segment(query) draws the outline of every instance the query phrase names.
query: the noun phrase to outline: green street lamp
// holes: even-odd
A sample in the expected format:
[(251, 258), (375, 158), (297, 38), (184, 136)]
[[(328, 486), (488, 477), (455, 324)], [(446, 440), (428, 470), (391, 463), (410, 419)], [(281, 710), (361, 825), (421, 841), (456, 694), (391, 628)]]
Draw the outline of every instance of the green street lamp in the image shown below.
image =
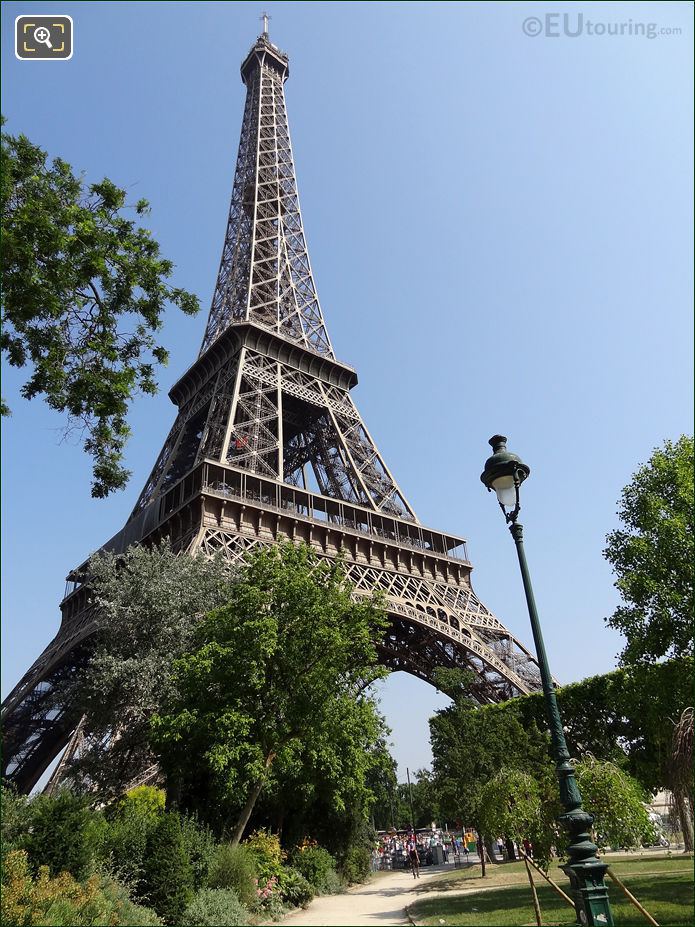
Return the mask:
[(529, 475), (530, 469), (519, 457), (506, 449), (506, 436), (495, 435), (489, 441), (494, 453), (486, 461), (481, 480), (490, 492), (494, 490), (516, 545), (549, 721), (561, 801), (564, 811), (559, 818), (570, 834), (567, 852), (570, 861), (562, 868), (568, 877), (572, 886), (578, 925), (612, 925), (613, 921), (604, 876), (608, 866), (598, 859), (598, 849), (591, 839), (593, 816), (583, 809), (581, 796), (567, 746), (553, 682), (549, 667), (523, 545), (523, 526), (517, 521), (520, 508), (520, 486)]

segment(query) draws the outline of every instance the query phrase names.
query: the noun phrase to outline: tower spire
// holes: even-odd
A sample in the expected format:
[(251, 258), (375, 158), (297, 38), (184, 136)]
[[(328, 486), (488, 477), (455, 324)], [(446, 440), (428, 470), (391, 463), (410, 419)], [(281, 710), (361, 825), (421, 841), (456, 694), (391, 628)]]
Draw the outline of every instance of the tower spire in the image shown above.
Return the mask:
[(268, 13), (264, 11), (259, 18), (263, 23), (263, 34), (267, 39), (269, 36), (269, 32), (268, 25), (269, 21), (272, 17)]
[(285, 102), (284, 85), (289, 73), (289, 62), (286, 55), (267, 41), (264, 33), (254, 45), (241, 66), (241, 74), (247, 93), (226, 235), (212, 304), (201, 348), (201, 357), (231, 325), (248, 322), (261, 326), (323, 356), (334, 357), (318, 298), (304, 234)]

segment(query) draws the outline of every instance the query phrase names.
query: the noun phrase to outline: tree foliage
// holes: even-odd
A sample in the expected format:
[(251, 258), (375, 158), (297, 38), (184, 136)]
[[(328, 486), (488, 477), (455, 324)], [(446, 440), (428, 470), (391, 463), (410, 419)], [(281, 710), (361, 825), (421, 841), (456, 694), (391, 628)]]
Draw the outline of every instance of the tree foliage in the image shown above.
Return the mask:
[(516, 842), (520, 847), (524, 840), (529, 840), (533, 846), (533, 854), (536, 861), (548, 866), (551, 856), (551, 847), (557, 844), (558, 825), (557, 820), (560, 810), (557, 785), (553, 782), (552, 767), (549, 762), (545, 773), (540, 780), (518, 769), (504, 767), (490, 780), (482, 786), (479, 799), (480, 815), (480, 824), (484, 833), (492, 837), (502, 836)]
[(504, 704), (509, 708), (506, 712), (492, 712), (485, 708), (476, 708), (467, 702), (460, 702), (440, 711), (430, 720), (433, 766), (441, 813), (450, 822), (458, 821), (464, 825), (480, 829), (483, 825), (481, 802), (482, 787), (504, 767), (517, 767), (541, 779), (547, 770), (549, 737), (539, 730), (534, 722), (522, 726), (516, 700)]
[(366, 729), (355, 731), (351, 724), (333, 732), (329, 743), (324, 737), (322, 743), (295, 741), (279, 753), (268, 772), (266, 783), (258, 799), (254, 812), (254, 826), (267, 826), (282, 834), (284, 845), (291, 846), (300, 843), (305, 836), (310, 836), (341, 859), (351, 845), (372, 846), (373, 830), (370, 823), (374, 799), (372, 788), (375, 778), (374, 770), (382, 761), (381, 747), (388, 730), (373, 704), (369, 710), (369, 723)]
[(637, 847), (645, 840), (653, 842), (653, 830), (644, 804), (645, 796), (637, 782), (614, 764), (588, 756), (575, 764), (575, 774), (585, 807), (594, 817), (593, 827), (597, 844), (602, 849), (607, 848)]
[(364, 791), (369, 762), (367, 750), (381, 735), (381, 724), (373, 703), (363, 690), (386, 671), (377, 664), (376, 642), (384, 628), (384, 612), (376, 599), (354, 600), (339, 563), (320, 561), (308, 548), (288, 544), (252, 554), (230, 593), (228, 604), (213, 612), (194, 628), (189, 651), (176, 662), (175, 684), (165, 706), (152, 720), (152, 732), (172, 797), (184, 807), (196, 807), (203, 816), (210, 811), (210, 797), (233, 824), (232, 841), (237, 844), (274, 767), (289, 769), (296, 749), (335, 782), (331, 802), (340, 810), (356, 791)]
[[(648, 793), (671, 786), (671, 742), (674, 723), (692, 700), (693, 661), (689, 657), (648, 666), (644, 664), (620, 669), (557, 688), (557, 698), (570, 751), (575, 757), (589, 752), (597, 758), (613, 762), (634, 777)], [(493, 731), (501, 726), (500, 736), (506, 744), (519, 724), (526, 730), (533, 724), (542, 731), (547, 730), (546, 707), (542, 692), (475, 709)], [(465, 708), (460, 712), (452, 706), (448, 711), (451, 717), (436, 724), (455, 723), (472, 749), (478, 732), (478, 718)], [(493, 741), (491, 748), (494, 759), (501, 755)], [(486, 742), (483, 738), (480, 750), (485, 748)], [(502, 758), (501, 765), (511, 765)], [(466, 731), (470, 722), (470, 734)]]
[(46, 153), (23, 135), (14, 137), (2, 132), (0, 201), (3, 248), (2, 330), (0, 348), (12, 366), (31, 369), (21, 391), (26, 400), (42, 395), (49, 407), (68, 416), (68, 428), (80, 428), (85, 435), (84, 448), (93, 459), (92, 495), (99, 498), (124, 487), (130, 474), (122, 465), (124, 446), (129, 435), (127, 419), (130, 404), (136, 393), (156, 393), (155, 368), (167, 363), (168, 353), (156, 338), (168, 303), (191, 315), (199, 310), (198, 298), (167, 283), (174, 265), (161, 256), (159, 245), (138, 221), (150, 211), (146, 199), (129, 206), (126, 192), (108, 179), (89, 185), (60, 157), (49, 163)]
[[(554, 848), (563, 856), (567, 835), (558, 823), (561, 808), (557, 783), (552, 765), (549, 761), (545, 768), (531, 775), (519, 768), (504, 767), (481, 788), (479, 802), (481, 827), (486, 834), (514, 840), (520, 846), (526, 838), (532, 844), (534, 858), (547, 868)], [(633, 848), (653, 839), (652, 827), (644, 803), (644, 793), (637, 782), (614, 764), (588, 756), (574, 763), (577, 782), (583, 799), (583, 805), (594, 817), (593, 829), (599, 848)]]
[(122, 786), (154, 761), (149, 746), (149, 719), (168, 696), (172, 683), (173, 661), (185, 651), (195, 626), (204, 613), (227, 602), (234, 580), (229, 564), (221, 558), (213, 560), (176, 554), (166, 541), (154, 547), (132, 546), (123, 554), (100, 553), (91, 559), (88, 569), (90, 589), (99, 618), (93, 653), (85, 670), (69, 681), (65, 699), (85, 715), (84, 732), (90, 747), (75, 759), (69, 771), (74, 780), (110, 799), (119, 795)]
[(373, 762), (367, 774), (366, 783), (372, 796), (371, 814), (374, 827), (378, 830), (384, 830), (399, 826), (398, 821), (400, 817), (397, 770), (397, 765), (388, 748), (385, 738), (380, 738), (373, 750)]
[(604, 554), (617, 576), (616, 586), (625, 601), (606, 622), (626, 635), (626, 645), (621, 656), (622, 664), (648, 663), (666, 657), (692, 656), (693, 646), (694, 497), (693, 471), (694, 463), (693, 438), (685, 435), (675, 442), (666, 441), (636, 473), (622, 494), (618, 514), (623, 526), (608, 535)]

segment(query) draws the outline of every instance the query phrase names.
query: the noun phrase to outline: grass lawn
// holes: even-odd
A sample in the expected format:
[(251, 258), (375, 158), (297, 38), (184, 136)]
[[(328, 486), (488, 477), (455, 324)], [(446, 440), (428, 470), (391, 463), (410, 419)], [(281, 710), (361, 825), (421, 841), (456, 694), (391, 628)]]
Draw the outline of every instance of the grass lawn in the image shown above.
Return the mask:
[[(523, 863), (488, 866), (488, 878), (481, 880), (479, 866), (447, 872), (425, 883), (419, 891), (423, 897), (410, 907), (409, 912), (415, 923), (424, 927), (453, 927), (459, 925), (502, 927), (536, 924), (530, 888)], [(671, 858), (655, 857), (609, 857), (610, 866), (660, 925), (690, 926), (693, 922), (693, 858), (680, 855)], [(573, 911), (540, 876), (534, 873), (544, 924), (572, 925), (574, 921)], [(622, 894), (615, 883), (607, 879), (612, 909), (616, 927), (646, 925), (647, 921)], [(556, 866), (552, 866), (550, 876), (569, 894), (568, 880)], [(434, 894), (451, 889), (452, 894)], [(453, 894), (464, 889), (468, 894)]]

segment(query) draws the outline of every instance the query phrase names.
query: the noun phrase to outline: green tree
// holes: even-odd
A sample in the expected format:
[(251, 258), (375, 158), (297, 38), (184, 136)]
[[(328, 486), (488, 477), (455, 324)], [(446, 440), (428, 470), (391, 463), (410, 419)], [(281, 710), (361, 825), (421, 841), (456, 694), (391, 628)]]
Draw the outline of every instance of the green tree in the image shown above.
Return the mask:
[(683, 435), (677, 442), (666, 441), (633, 476), (632, 481), (622, 492), (618, 515), (623, 526), (608, 535), (604, 555), (617, 575), (616, 585), (625, 603), (617, 608), (607, 623), (625, 635), (626, 645), (621, 656), (622, 664), (649, 663), (664, 657), (693, 655), (694, 491), (693, 471), (694, 463), (693, 438)]
[(193, 873), (185, 851), (183, 837), (178, 816), (171, 813), (166, 813), (159, 818), (148, 839), (143, 865), (143, 877), (140, 893), (161, 917), (169, 924), (177, 924), (193, 895)]
[[(235, 578), (228, 563), (221, 559), (177, 555), (166, 541), (154, 547), (132, 546), (123, 554), (99, 553), (89, 562), (89, 581), (99, 618), (92, 654), (85, 671), (69, 679), (65, 699), (83, 719), (88, 748), (71, 765), (70, 774), (75, 782), (110, 799), (119, 796), (122, 785), (155, 761), (149, 746), (149, 719), (167, 696), (171, 686), (174, 660), (186, 650), (194, 627), (204, 613), (227, 602)], [(119, 737), (110, 736), (118, 729)]]
[(498, 834), (485, 834), (481, 803), (481, 795), (484, 785), (506, 766), (519, 768), (541, 780), (546, 775), (549, 759), (549, 738), (533, 723), (522, 725), (515, 700), (506, 704), (511, 707), (505, 712), (488, 712), (486, 708), (477, 707), (463, 695), (455, 704), (438, 712), (430, 721), (431, 740), (433, 756), (433, 769), (440, 812), (449, 822), (457, 822), (477, 829), (480, 842)]
[[(47, 154), (23, 135), (14, 137), (2, 132), (0, 202), (3, 249), (2, 330), (0, 349), (12, 366), (32, 371), (20, 391), (27, 400), (42, 395), (49, 407), (68, 416), (68, 429), (78, 429), (85, 435), (84, 448), (93, 459), (92, 495), (99, 498), (125, 486), (130, 474), (122, 465), (124, 446), (130, 432), (126, 417), (135, 394), (156, 392), (155, 368), (167, 363), (168, 353), (155, 339), (168, 303), (191, 315), (199, 310), (198, 298), (167, 283), (174, 265), (160, 255), (159, 245), (138, 221), (150, 211), (147, 201), (141, 198), (130, 208), (125, 191), (106, 178), (89, 186), (59, 157), (48, 164)], [(3, 402), (3, 414), (10, 412)]]
[(366, 783), (373, 798), (371, 810), (373, 825), (377, 830), (384, 830), (398, 826), (398, 804), (399, 800), (398, 791), (397, 765), (388, 748), (385, 738), (381, 738), (374, 748), (373, 755), (373, 761), (367, 776)]
[(493, 837), (502, 836), (522, 846), (524, 839), (532, 842), (534, 858), (547, 866), (551, 857), (551, 847), (557, 843), (558, 833), (557, 818), (560, 812), (559, 797), (556, 782), (553, 782), (553, 766), (548, 762), (546, 775), (539, 779), (517, 769), (504, 767), (490, 780), (481, 787), (479, 798), (479, 810), (481, 827), (485, 833)]
[(599, 848), (639, 847), (644, 840), (653, 836), (653, 831), (644, 802), (646, 796), (637, 782), (614, 764), (588, 756), (575, 764), (576, 779), (584, 800), (584, 805), (594, 817), (593, 828)]
[(265, 785), (254, 809), (254, 826), (266, 825), (282, 833), (283, 843), (288, 846), (300, 844), (305, 836), (314, 839), (341, 860), (351, 845), (372, 846), (374, 831), (370, 821), (374, 798), (371, 788), (371, 771), (375, 762), (374, 743), (380, 739), (384, 730), (383, 721), (373, 703), (366, 707), (367, 724), (359, 728), (359, 716), (355, 716), (357, 723), (346, 723), (342, 730), (331, 729), (307, 743), (294, 742), (279, 753), (270, 770)]
[(436, 784), (433, 774), (428, 770), (423, 768), (415, 771), (412, 777), (410, 793), (412, 794), (414, 821), (416, 827), (429, 827), (432, 822), (444, 823), (440, 820), (440, 811), (437, 796)]
[[(492, 836), (502, 835), (520, 844), (527, 838), (532, 844), (535, 859), (548, 867), (553, 846), (563, 855), (566, 835), (557, 822), (561, 811), (557, 781), (553, 774), (553, 765), (549, 760), (545, 768), (537, 768), (533, 776), (517, 768), (504, 767), (480, 789), (479, 812), (482, 829)], [(644, 803), (644, 793), (637, 782), (614, 764), (588, 756), (575, 762), (576, 777), (586, 807), (594, 817), (593, 828), (597, 845), (601, 848), (637, 847), (650, 836), (652, 829)]]
[(387, 671), (377, 664), (376, 643), (385, 625), (383, 610), (376, 599), (353, 600), (340, 563), (322, 561), (306, 547), (288, 544), (253, 553), (231, 591), (229, 604), (211, 613), (195, 627), (189, 652), (176, 662), (175, 685), (166, 707), (152, 719), (153, 738), (167, 776), (169, 791), (184, 807), (197, 806), (203, 815), (213, 802), (234, 820), (231, 842), (238, 843), (275, 764), (289, 763), (294, 748), (314, 757), (317, 768), (330, 768), (339, 754), (352, 760), (342, 771), (342, 786), (331, 796), (337, 808), (344, 808), (355, 783), (362, 789), (369, 764), (365, 749), (381, 736), (380, 718), (365, 688)]
[[(588, 751), (599, 759), (611, 761), (637, 779), (647, 793), (672, 786), (670, 764), (673, 723), (692, 702), (693, 660), (685, 657), (651, 665), (639, 664), (582, 680), (559, 688), (557, 694), (570, 752), (576, 756)], [(524, 728), (534, 724), (543, 731), (547, 726), (545, 701), (542, 693), (534, 693), (478, 709), (486, 716), (507, 715), (517, 718)]]

